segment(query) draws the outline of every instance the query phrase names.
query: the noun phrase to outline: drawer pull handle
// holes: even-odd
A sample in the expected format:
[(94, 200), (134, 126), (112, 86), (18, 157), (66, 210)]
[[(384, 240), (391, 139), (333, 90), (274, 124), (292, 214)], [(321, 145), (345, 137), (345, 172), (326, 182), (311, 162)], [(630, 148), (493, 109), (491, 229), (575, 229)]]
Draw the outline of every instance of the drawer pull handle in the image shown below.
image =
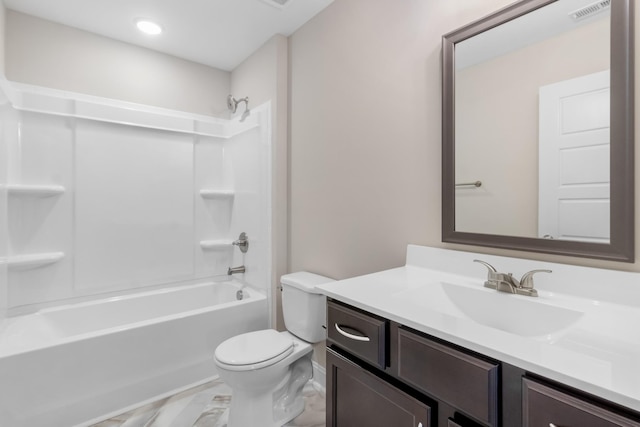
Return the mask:
[(337, 324), (339, 323), (335, 323), (335, 328), (337, 332), (346, 337), (357, 341), (368, 342), (370, 341), (370, 338), (355, 329), (351, 328), (349, 328), (361, 334), (362, 335), (355, 335), (345, 331)]

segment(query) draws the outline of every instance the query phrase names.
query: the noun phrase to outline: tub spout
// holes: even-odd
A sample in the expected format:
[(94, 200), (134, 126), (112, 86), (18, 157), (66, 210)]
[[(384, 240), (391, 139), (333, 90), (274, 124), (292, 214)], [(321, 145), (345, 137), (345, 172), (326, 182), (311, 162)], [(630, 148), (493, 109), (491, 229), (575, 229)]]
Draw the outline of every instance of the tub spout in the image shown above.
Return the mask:
[(245, 273), (245, 266), (243, 265), (244, 266), (234, 267), (229, 267), (227, 273), (229, 275), (241, 273)]

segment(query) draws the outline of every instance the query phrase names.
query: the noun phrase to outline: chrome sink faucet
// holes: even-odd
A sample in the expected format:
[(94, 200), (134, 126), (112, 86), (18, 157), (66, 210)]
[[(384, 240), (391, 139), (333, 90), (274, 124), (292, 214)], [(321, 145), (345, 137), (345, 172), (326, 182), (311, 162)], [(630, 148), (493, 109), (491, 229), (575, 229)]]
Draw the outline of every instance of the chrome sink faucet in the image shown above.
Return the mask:
[(533, 276), (537, 273), (542, 272), (551, 273), (551, 270), (543, 269), (537, 269), (525, 273), (519, 281), (510, 273), (500, 273), (490, 264), (481, 260), (475, 260), (473, 261), (484, 265), (488, 270), (487, 280), (485, 282), (483, 286), (503, 292), (528, 296), (537, 297), (538, 293), (534, 286)]

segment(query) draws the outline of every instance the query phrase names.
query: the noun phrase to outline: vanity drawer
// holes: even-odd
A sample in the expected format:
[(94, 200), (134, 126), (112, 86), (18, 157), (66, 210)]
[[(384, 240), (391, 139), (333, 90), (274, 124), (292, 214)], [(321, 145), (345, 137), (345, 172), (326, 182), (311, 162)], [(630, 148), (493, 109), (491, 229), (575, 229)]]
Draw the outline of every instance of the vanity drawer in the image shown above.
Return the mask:
[(397, 354), (398, 360), (398, 377), (408, 383), (436, 398), (445, 402), (471, 417), (490, 426), (498, 426), (498, 399), (499, 365), (478, 358), (424, 337), (401, 327), (398, 330)]
[(328, 301), (328, 322), (327, 326), (329, 343), (340, 347), (358, 357), (383, 369), (387, 366), (387, 338), (388, 324), (387, 320), (333, 301)]
[(586, 426), (609, 427), (640, 427), (640, 423), (612, 412), (601, 407), (530, 379), (523, 378), (523, 427), (548, 427), (554, 425), (558, 427), (582, 427)]

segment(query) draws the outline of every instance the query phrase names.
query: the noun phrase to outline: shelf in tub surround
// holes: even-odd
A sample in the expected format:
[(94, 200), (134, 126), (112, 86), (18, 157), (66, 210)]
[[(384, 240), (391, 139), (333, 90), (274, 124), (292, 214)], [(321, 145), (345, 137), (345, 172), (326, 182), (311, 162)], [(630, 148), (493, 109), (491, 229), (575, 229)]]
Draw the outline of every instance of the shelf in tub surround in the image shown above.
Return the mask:
[(13, 184), (8, 184), (4, 186), (10, 196), (37, 197), (42, 198), (55, 196), (63, 194), (65, 191), (65, 187), (58, 185), (35, 185)]
[(200, 241), (200, 245), (203, 250), (221, 250), (230, 248), (232, 245), (232, 240), (218, 239), (220, 240), (208, 240)]
[(200, 194), (203, 199), (229, 199), (234, 198), (235, 194), (234, 190), (225, 190), (205, 189), (200, 190)]
[(24, 255), (19, 255), (0, 258), (0, 265), (7, 265), (9, 269), (16, 270), (23, 270), (42, 267), (51, 264), (58, 262), (64, 258), (65, 254), (62, 252), (53, 252), (49, 253), (44, 253)]
[(233, 126), (230, 120), (158, 107), (111, 99), (32, 85), (12, 82), (0, 77), (0, 90), (7, 97), (10, 104), (19, 111), (29, 111), (60, 116), (73, 117), (123, 125), (163, 130), (217, 138), (227, 140), (236, 134), (235, 130), (237, 125)]

